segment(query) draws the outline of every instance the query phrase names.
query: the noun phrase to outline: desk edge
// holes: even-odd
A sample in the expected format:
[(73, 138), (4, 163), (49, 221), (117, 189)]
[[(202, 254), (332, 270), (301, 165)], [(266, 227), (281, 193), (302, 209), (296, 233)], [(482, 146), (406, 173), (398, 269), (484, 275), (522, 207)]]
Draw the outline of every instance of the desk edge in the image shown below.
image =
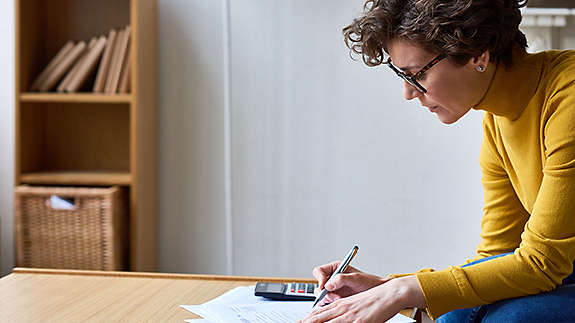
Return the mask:
[(136, 272), (114, 271), (103, 271), (81, 270), (32, 268), (17, 267), (12, 270), (12, 274), (40, 274), (63, 275), (97, 276), (104, 277), (116, 277), (139, 278), (172, 279), (195, 280), (235, 281), (258, 282), (256, 281), (279, 282), (306, 282), (315, 283), (315, 279), (307, 278), (269, 277), (245, 276), (208, 275), (206, 274), (188, 274), (166, 273)]

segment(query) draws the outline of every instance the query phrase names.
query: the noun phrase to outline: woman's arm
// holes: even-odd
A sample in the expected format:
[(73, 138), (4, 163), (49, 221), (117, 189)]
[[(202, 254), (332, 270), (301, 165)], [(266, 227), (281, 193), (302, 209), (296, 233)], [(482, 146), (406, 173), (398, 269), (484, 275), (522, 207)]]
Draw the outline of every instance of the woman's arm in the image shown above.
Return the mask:
[[(575, 207), (575, 122), (575, 94), (573, 89), (567, 89), (549, 101), (545, 111), (552, 111), (542, 118), (547, 121), (544, 127), (545, 156), (543, 162), (543, 178), (529, 217), (524, 227), (519, 245), (514, 254), (464, 268), (453, 267), (437, 272), (416, 274), (424, 293), (429, 313), (433, 318), (454, 309), (475, 306), (494, 302), (499, 300), (530, 295), (552, 290), (567, 276), (573, 271), (573, 262), (575, 258), (575, 225), (573, 214)], [(484, 172), (484, 180), (487, 208), (502, 205), (501, 211), (508, 202), (505, 195), (499, 196), (497, 188), (503, 188), (509, 185), (503, 174), (496, 172)], [(494, 214), (493, 226), (488, 225), (489, 231), (483, 233), (484, 240), (489, 239), (492, 245), (505, 245), (504, 234), (498, 231), (514, 232), (521, 222), (507, 226), (505, 222), (511, 213)], [(529, 152), (524, 152), (526, 158), (530, 158)], [(498, 162), (491, 160), (487, 164)]]

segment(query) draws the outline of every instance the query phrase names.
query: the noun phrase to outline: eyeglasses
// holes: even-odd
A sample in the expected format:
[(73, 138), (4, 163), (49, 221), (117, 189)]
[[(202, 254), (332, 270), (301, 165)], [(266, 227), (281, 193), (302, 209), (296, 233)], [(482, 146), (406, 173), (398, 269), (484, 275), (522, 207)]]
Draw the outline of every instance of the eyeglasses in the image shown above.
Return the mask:
[(445, 54), (440, 54), (431, 61), (416, 73), (412, 76), (405, 73), (401, 71), (393, 65), (392, 60), (391, 62), (391, 57), (387, 60), (386, 64), (401, 78), (413, 86), (419, 91), (423, 93), (427, 93), (427, 91), (417, 80), (421, 78), (425, 72), (441, 61), (443, 59), (447, 57)]

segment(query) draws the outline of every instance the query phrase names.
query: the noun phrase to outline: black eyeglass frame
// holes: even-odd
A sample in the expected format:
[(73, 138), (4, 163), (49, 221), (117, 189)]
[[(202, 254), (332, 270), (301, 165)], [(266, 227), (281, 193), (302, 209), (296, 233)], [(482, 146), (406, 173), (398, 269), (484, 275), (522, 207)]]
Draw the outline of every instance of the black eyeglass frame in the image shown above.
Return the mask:
[(412, 85), (419, 91), (423, 93), (427, 93), (427, 90), (417, 81), (423, 74), (442, 60), (448, 56), (444, 54), (440, 54), (433, 59), (421, 69), (412, 76), (405, 73), (400, 70), (394, 66), (391, 60), (391, 56), (387, 61), (386, 64), (401, 78), (407, 82)]

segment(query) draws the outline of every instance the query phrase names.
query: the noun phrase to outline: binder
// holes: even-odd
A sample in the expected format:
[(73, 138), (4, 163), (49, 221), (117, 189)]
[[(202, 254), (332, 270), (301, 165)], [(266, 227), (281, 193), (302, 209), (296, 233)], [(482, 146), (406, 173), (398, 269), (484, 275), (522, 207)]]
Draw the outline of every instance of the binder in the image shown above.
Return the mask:
[(123, 69), (120, 83), (119, 88), (119, 93), (125, 94), (130, 92), (131, 72), (131, 50), (128, 46), (126, 58)]
[(65, 89), (79, 69), (82, 64), (89, 53), (91, 49), (92, 49), (96, 42), (96, 38), (95, 37), (90, 40), (90, 41), (88, 45), (88, 48), (83, 52), (81, 56), (74, 65), (57, 87), (57, 91), (59, 92), (63, 92), (66, 90)]
[(52, 72), (48, 74), (44, 82), (40, 84), (39, 89), (42, 93), (53, 89), (56, 85), (64, 76), (77, 61), (81, 56), (85, 50), (87, 46), (85, 41), (79, 41), (70, 51), (70, 53), (64, 56), (61, 63), (56, 66)]
[(106, 36), (101, 36), (96, 42), (93, 47), (87, 55), (76, 73), (65, 89), (68, 92), (76, 92), (85, 84), (88, 79), (93, 73), (96, 68), (99, 61), (103, 53), (104, 48), (106, 44)]
[(99, 93), (104, 92), (106, 82), (109, 72), (113, 54), (118, 34), (116, 30), (111, 30), (108, 35), (106, 46), (97, 74), (93, 88), (93, 91)]
[(127, 48), (129, 42), (130, 34), (130, 25), (121, 31), (119, 38), (117, 51), (112, 64), (110, 73), (108, 77), (108, 81), (106, 84), (106, 93), (117, 93), (120, 76)]
[(52, 73), (55, 67), (62, 62), (63, 57), (67, 55), (74, 46), (74, 41), (68, 41), (58, 52), (56, 55), (45, 68), (35, 80), (32, 84), (31, 89), (33, 91), (39, 90), (40, 84), (45, 82), (47, 76)]
[(110, 30), (107, 35), (92, 38), (88, 44), (84, 41), (76, 43), (69, 41), (62, 47), (31, 85), (31, 90), (47, 92), (55, 88), (59, 92), (76, 92), (86, 89), (86, 82), (91, 81), (95, 82), (88, 87), (95, 93), (129, 93), (131, 85), (131, 54), (130, 43), (131, 27), (128, 25), (120, 30), (114, 29)]

